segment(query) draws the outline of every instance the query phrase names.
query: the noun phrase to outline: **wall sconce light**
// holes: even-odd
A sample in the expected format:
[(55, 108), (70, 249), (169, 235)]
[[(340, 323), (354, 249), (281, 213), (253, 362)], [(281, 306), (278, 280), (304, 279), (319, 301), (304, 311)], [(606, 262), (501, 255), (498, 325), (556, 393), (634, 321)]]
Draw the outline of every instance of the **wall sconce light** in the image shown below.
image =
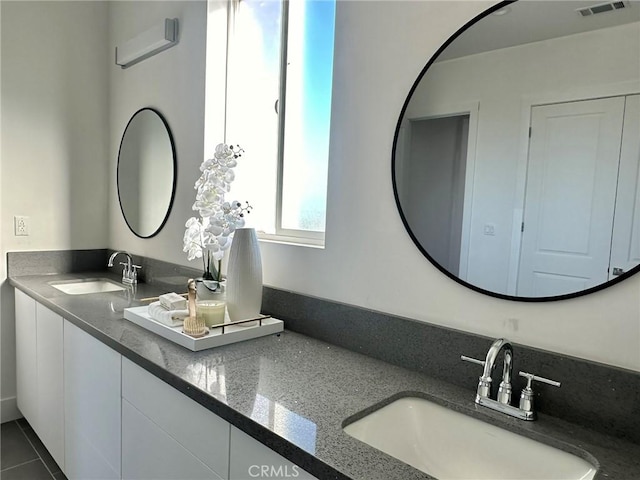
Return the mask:
[(121, 45), (116, 47), (116, 58), (115, 63), (123, 68), (127, 68), (173, 46), (178, 43), (178, 19), (167, 19), (161, 23), (129, 40)]

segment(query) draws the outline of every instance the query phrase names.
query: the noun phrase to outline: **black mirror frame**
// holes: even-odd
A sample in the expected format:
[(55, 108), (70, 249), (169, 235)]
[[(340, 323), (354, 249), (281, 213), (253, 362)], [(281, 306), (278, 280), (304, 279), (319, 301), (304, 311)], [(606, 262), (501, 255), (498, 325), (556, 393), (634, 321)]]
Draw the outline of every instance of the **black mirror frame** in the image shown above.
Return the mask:
[(420, 252), (439, 270), (455, 282), (476, 292), (496, 298), (513, 301), (534, 303), (555, 301), (571, 299), (587, 295), (605, 289), (621, 282), (632, 276), (640, 271), (640, 265), (611, 280), (587, 289), (563, 295), (540, 297), (524, 297), (502, 294), (481, 288), (457, 277), (440, 265), (426, 250), (421, 244), (413, 232), (402, 209), (397, 185), (396, 172), (396, 152), (401, 124), (409, 104), (417, 87), (430, 67), (444, 50), (459, 36), (474, 24), (496, 11), (517, 2), (517, 0), (505, 0), (491, 7), (478, 15), (455, 32), (435, 53), (429, 60), (416, 79), (409, 92), (401, 110), (394, 134), (392, 149), (391, 173), (394, 197), (397, 209), (406, 230), (411, 239)]
[[(136, 111), (130, 118), (123, 132), (120, 142), (118, 153), (118, 157), (116, 175), (116, 182), (119, 204), (123, 218), (129, 229), (135, 236), (145, 239), (151, 238), (157, 235), (163, 228), (168, 220), (173, 207), (177, 186), (177, 157), (175, 144), (172, 132), (170, 127), (164, 116), (157, 110), (151, 107), (143, 107)], [(122, 147), (125, 136), (130, 124), (137, 115), (144, 111), (150, 111), (156, 114), (162, 122), (167, 132), (171, 146), (172, 151), (173, 177), (171, 197), (167, 211), (162, 221), (156, 230), (148, 236), (141, 235), (133, 229), (126, 217), (122, 203), (120, 192), (119, 172), (120, 166), (120, 160)]]

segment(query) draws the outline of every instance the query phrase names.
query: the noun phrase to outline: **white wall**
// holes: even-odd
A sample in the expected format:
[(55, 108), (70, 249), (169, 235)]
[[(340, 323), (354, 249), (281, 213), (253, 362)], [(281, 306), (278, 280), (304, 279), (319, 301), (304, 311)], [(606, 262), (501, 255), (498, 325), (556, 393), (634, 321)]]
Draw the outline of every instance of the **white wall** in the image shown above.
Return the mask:
[[(192, 215), (193, 187), (203, 155), (204, 136), (205, 2), (112, 2), (105, 8), (101, 3), (2, 2), (2, 237), (2, 252), (15, 249), (116, 248), (176, 263), (189, 264), (182, 250), (183, 223)], [(326, 246), (325, 250), (262, 242), (265, 284), (495, 337), (504, 335), (516, 342), (640, 371), (640, 275), (599, 293), (567, 301), (536, 304), (508, 302), (474, 293), (443, 276), (419, 253), (404, 230), (393, 200), (390, 163), (393, 134), (400, 110), (411, 85), (429, 57), (457, 29), (493, 2), (468, 1), (444, 2), (338, 2), (336, 52)], [(162, 232), (151, 240), (141, 240), (129, 232), (120, 214), (115, 184), (117, 148), (128, 118), (142, 106), (152, 106), (164, 113), (175, 137), (178, 159), (178, 190), (172, 214)], [(166, 16), (180, 18), (181, 44), (124, 71), (113, 65), (113, 46), (143, 31)], [(12, 291), (4, 287), (2, 299), (2, 396), (7, 399), (15, 392)], [(31, 216), (33, 235), (21, 241), (12, 235), (12, 215)], [(207, 126), (207, 134), (220, 140), (222, 107)], [(221, 104), (221, 89), (212, 101)]]
[[(640, 22), (469, 56), (433, 64), (416, 90), (406, 114), (408, 118), (455, 112), (460, 104), (480, 102), (476, 151), (468, 273), (468, 282), (491, 291), (508, 294), (509, 270), (517, 260), (510, 258), (514, 217), (523, 207), (530, 108), (527, 104), (570, 101), (640, 91)], [(483, 225), (495, 224), (495, 236), (483, 235)]]
[[(110, 247), (170, 262), (186, 264), (186, 255), (182, 251), (182, 239), (186, 220), (194, 214), (191, 208), (195, 200), (194, 184), (200, 174), (199, 168), (204, 156), (205, 69), (207, 6), (206, 1), (177, 1), (148, 2), (111, 1), (109, 11), (109, 46), (110, 50), (168, 18), (179, 18), (179, 44), (127, 69), (122, 69), (111, 62), (109, 67), (110, 115), (110, 219), (109, 223)], [(164, 116), (173, 134), (177, 158), (177, 192), (170, 217), (158, 235), (149, 239), (140, 239), (131, 232), (124, 221), (118, 202), (116, 175), (118, 150), (123, 132), (131, 116), (142, 107), (152, 107)], [(222, 139), (222, 130), (211, 126), (209, 133)], [(224, 110), (218, 112), (219, 118), (224, 118)]]
[[(1, 225), (2, 265), (1, 279), (2, 377), (2, 420), (15, 414), (15, 365), (13, 289), (6, 282), (5, 260), (7, 251), (103, 248), (108, 246), (107, 188), (108, 184), (107, 156), (108, 104), (106, 66), (111, 56), (106, 47), (106, 4), (101, 2), (20, 2), (2, 1), (1, 54), (2, 139), (1, 152)], [(13, 215), (25, 215), (30, 218), (31, 234), (27, 237), (13, 237)]]
[[(640, 371), (640, 279), (639, 275), (610, 289), (578, 299), (538, 304), (508, 302), (475, 293), (446, 278), (421, 255), (407, 235), (396, 210), (391, 184), (390, 165), (393, 136), (398, 116), (409, 89), (430, 56), (457, 29), (494, 2), (475, 1), (431, 2), (338, 1), (326, 249), (318, 249), (261, 242), (265, 284), (281, 288), (495, 337), (504, 335), (516, 342)], [(164, 230), (152, 240), (139, 240), (127, 231), (119, 212), (114, 180), (111, 189), (110, 247), (188, 265), (182, 249), (183, 224), (192, 213), (193, 186), (202, 156), (203, 57), (204, 33), (203, 7), (189, 4), (162, 3), (139, 19), (134, 14), (141, 7), (115, 1), (111, 11), (111, 38), (126, 37), (175, 7), (175, 16), (183, 15), (183, 43), (127, 71), (111, 71), (111, 144), (113, 153), (129, 115), (143, 105), (155, 106), (165, 113), (177, 141), (179, 174), (176, 205)], [(207, 134), (219, 141), (222, 129), (209, 127)], [(223, 75), (222, 67), (212, 70)]]
[(331, 152), (326, 249), (317, 250), (262, 243), (266, 284), (495, 337), (504, 335), (516, 342), (629, 368), (640, 371), (640, 277), (635, 277), (604, 291), (578, 299), (538, 304), (503, 301), (473, 292), (448, 279), (423, 258), (405, 232), (395, 208), (390, 175), (390, 163), (393, 135), (400, 110), (410, 87), (427, 60), (448, 37), (492, 2), (343, 2), (338, 4)]
[[(468, 135), (468, 117), (448, 117), (410, 122), (411, 136), (410, 154), (404, 167), (409, 173), (406, 183), (408, 192), (402, 204), (405, 217), (418, 241), (438, 264), (454, 275), (459, 273), (466, 156), (466, 139)], [(398, 184), (398, 196), (403, 199), (403, 195)]]

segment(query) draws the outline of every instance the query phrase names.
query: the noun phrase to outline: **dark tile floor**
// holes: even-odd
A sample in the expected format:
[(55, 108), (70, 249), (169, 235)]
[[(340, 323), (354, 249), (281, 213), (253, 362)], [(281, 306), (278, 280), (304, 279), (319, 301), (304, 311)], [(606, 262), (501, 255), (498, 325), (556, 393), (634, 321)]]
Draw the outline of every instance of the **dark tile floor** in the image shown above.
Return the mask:
[(31, 480), (66, 480), (65, 476), (26, 420), (22, 419), (15, 421), (7, 422), (0, 425), (0, 480), (16, 480), (20, 479)]

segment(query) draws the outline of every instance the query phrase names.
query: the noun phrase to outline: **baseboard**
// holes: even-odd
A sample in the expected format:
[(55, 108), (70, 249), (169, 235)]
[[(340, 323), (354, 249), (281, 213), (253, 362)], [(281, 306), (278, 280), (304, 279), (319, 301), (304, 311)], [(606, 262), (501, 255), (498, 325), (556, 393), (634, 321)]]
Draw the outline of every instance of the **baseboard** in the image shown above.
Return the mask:
[(17, 401), (16, 397), (9, 397), (11, 398), (0, 399), (0, 423), (3, 423), (21, 418), (22, 414), (20, 412), (17, 407)]

